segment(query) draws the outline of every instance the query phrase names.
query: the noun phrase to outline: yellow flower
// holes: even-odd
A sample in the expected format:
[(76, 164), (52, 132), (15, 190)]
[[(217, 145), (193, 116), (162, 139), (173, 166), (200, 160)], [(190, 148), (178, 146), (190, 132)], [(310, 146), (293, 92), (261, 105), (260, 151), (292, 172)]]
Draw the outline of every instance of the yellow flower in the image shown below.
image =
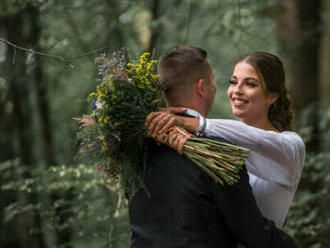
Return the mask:
[(97, 98), (101, 98), (102, 97), (102, 93), (99, 91), (97, 91)]
[(156, 74), (152, 74), (151, 77), (152, 75), (152, 79), (156, 80), (160, 78), (160, 75)]
[(88, 95), (87, 100), (89, 102), (93, 100), (94, 100), (94, 98), (98, 95), (94, 92), (92, 92)]
[(105, 149), (109, 149), (109, 147), (106, 141), (105, 140), (104, 136), (101, 136), (102, 141), (103, 145), (105, 148)]
[(146, 62), (147, 61), (147, 57), (151, 55), (150, 54), (149, 52), (144, 52), (146, 53), (143, 53), (140, 59), (140, 64), (142, 64)]

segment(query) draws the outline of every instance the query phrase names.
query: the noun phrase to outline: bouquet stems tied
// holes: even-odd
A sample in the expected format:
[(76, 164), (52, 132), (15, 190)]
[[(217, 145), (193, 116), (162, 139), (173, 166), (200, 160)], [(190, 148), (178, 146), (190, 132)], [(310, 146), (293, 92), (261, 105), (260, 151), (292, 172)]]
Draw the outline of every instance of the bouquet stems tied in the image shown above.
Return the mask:
[(191, 160), (201, 169), (211, 177), (213, 178), (216, 183), (231, 185), (234, 185), (239, 179), (239, 171), (242, 167), (249, 153), (248, 149), (228, 143), (206, 138), (197, 137), (191, 134), (179, 127), (175, 126), (156, 137), (156, 140), (162, 143), (169, 145), (177, 151)]

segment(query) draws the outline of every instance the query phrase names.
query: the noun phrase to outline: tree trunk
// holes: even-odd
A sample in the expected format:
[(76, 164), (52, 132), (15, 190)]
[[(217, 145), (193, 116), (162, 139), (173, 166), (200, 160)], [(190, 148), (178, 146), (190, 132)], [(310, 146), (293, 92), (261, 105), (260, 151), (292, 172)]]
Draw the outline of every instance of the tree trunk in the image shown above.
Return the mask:
[[(120, 2), (112, 0), (106, 0), (105, 2), (111, 12), (109, 12), (109, 16), (108, 18), (113, 24), (113, 28), (109, 30), (106, 36), (105, 37), (105, 46), (107, 46), (108, 47), (106, 53), (110, 54), (114, 51), (124, 47), (125, 46), (125, 42), (124, 38), (123, 29), (119, 20), (120, 15), (121, 11), (120, 6)], [(108, 45), (111, 44), (111, 46)]]
[(161, 26), (158, 22), (158, 21), (160, 14), (160, 0), (151, 0), (150, 13), (151, 11), (151, 34), (149, 44), (147, 49), (149, 52), (153, 52), (153, 48), (154, 50), (156, 47), (157, 41), (161, 33)]
[[(321, 28), (322, 24), (320, 14), (322, 0), (308, 1), (310, 0), (282, 0), (282, 8), (277, 12), (273, 12), (272, 16), (275, 20), (278, 38), (280, 43), (283, 56), (288, 75), (287, 80), (289, 88), (293, 101), (296, 113), (296, 120), (299, 120), (299, 113), (308, 106), (315, 103), (315, 109), (311, 112), (309, 117), (310, 123), (308, 123), (312, 128), (312, 136), (310, 142), (306, 143), (309, 151), (315, 151), (319, 150), (319, 122), (317, 110), (317, 101), (319, 97), (320, 78), (319, 63), (320, 44), (322, 32)], [(301, 124), (306, 125), (306, 123)]]
[(8, 79), (8, 75), (6, 72), (6, 66), (1, 63), (0, 66), (0, 80), (5, 80), (5, 86), (0, 88), (0, 163), (4, 161), (10, 160), (16, 158), (15, 148), (14, 143), (15, 129), (13, 124), (14, 122), (14, 114), (12, 108), (12, 102), (9, 96), (10, 96), (9, 91), (7, 87), (9, 86)]
[(328, 1), (324, 2), (324, 6), (325, 5), (323, 9), (325, 26), (324, 27), (324, 32), (325, 32), (322, 38), (321, 46), (321, 50), (322, 52), (320, 53), (321, 59), (321, 63), (322, 67), (320, 68), (321, 72), (321, 97), (323, 104), (321, 104), (325, 107), (329, 107), (330, 99), (330, 83), (329, 85), (330, 72), (329, 67), (330, 69), (330, 15), (325, 13), (330, 13), (330, 2)]
[[(7, 59), (6, 63), (8, 79), (10, 99), (9, 100), (13, 102), (13, 106), (14, 124), (16, 128), (18, 137), (19, 156), (23, 164), (30, 165), (34, 160), (33, 146), (34, 144), (32, 134), (32, 115), (30, 105), (30, 87), (28, 78), (25, 76), (26, 68), (26, 55), (14, 49), (8, 48), (6, 57)], [(8, 16), (5, 20), (5, 26), (7, 39), (14, 43), (22, 43), (23, 23), (23, 13), (18, 13), (14, 15)]]
[[(42, 65), (42, 58), (39, 56), (35, 56), (35, 60), (36, 66), (34, 69), (34, 83), (36, 91), (36, 95), (38, 112), (40, 121), (42, 142), (44, 151), (44, 157), (48, 165), (53, 165), (56, 163), (54, 154), (52, 137), (52, 133), (50, 115), (50, 109), (49, 107), (47, 82), (44, 81), (44, 77)], [(37, 50), (41, 50), (39, 43), (41, 30), (39, 20), (39, 8), (31, 8), (29, 12), (30, 17), (31, 21), (31, 47), (33, 47)]]
[[(18, 138), (18, 142), (19, 151), (17, 155), (21, 160), (23, 166), (27, 167), (22, 177), (29, 178), (31, 175), (31, 169), (35, 162), (34, 151), (34, 146), (35, 140), (32, 125), (32, 113), (30, 103), (31, 87), (30, 82), (34, 81), (32, 76), (28, 73), (29, 65), (32, 69), (32, 63), (28, 59), (28, 54), (10, 47), (8, 47), (6, 57), (6, 74), (8, 79), (9, 89), (9, 99), (13, 104), (13, 111), (14, 121), (12, 124), (15, 128)], [(33, 47), (33, 49), (39, 49), (34, 45), (38, 43), (39, 37), (38, 31), (35, 30), (36, 26), (35, 18), (38, 18), (38, 9), (31, 7), (27, 7), (5, 18), (5, 32), (7, 40), (25, 47)], [(28, 244), (31, 247), (41, 248), (45, 246), (43, 236), (41, 232), (41, 217), (39, 213), (31, 214), (23, 214), (18, 218), (19, 230), (17, 242), (20, 247), (24, 247)], [(37, 204), (38, 199), (38, 195), (34, 194), (17, 193), (16, 197), (18, 202)], [(33, 69), (38, 78), (41, 69), (38, 65)], [(38, 230), (34, 234), (29, 233), (33, 230)], [(40, 102), (39, 96), (37, 96), (38, 101)], [(36, 92), (40, 95), (41, 91)]]

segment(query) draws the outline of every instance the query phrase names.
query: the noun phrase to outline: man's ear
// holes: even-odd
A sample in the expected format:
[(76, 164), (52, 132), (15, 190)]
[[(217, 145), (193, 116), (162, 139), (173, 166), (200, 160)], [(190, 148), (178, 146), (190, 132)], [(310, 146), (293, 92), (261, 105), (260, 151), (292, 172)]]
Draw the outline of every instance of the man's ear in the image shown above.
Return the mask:
[(195, 90), (197, 94), (198, 95), (204, 98), (206, 94), (206, 87), (204, 79), (199, 79), (196, 84), (195, 89)]

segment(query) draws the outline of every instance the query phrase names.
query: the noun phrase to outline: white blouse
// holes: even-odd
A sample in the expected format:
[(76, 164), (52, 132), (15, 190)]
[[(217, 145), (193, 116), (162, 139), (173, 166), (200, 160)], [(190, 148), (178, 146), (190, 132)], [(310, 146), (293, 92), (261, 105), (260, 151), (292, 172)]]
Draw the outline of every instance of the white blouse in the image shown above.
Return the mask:
[(206, 119), (205, 135), (209, 137), (219, 137), (227, 140), (233, 143), (250, 149), (250, 155), (246, 162), (246, 166), (249, 173), (250, 181), (255, 198), (263, 216), (274, 221), (278, 227), (282, 227), (289, 209), (292, 200), (296, 191), (303, 168), (305, 156), (305, 146), (301, 138), (296, 132), (286, 131), (279, 133), (265, 130), (249, 126), (239, 121), (224, 119)]

